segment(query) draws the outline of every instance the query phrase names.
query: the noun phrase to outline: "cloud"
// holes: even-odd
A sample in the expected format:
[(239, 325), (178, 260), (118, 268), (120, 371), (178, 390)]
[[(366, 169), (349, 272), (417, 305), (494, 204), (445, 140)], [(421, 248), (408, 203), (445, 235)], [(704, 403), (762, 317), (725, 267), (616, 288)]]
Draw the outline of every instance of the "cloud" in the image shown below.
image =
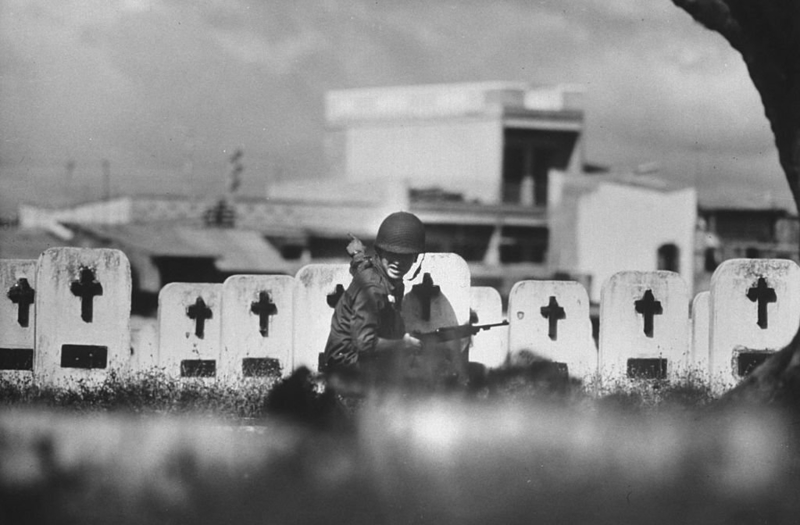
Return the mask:
[(685, 171), (687, 158), (701, 150), (742, 180), (752, 177), (752, 170), (776, 173), (771, 135), (757, 94), (737, 53), (718, 35), (702, 28), (669, 1), (643, 2), (639, 0), (441, 1), (264, 2), (251, 0), (192, 2), (148, 0), (47, 2), (6, 0), (0, 4), (0, 69), (0, 164), (4, 176), (23, 176), (26, 165), (60, 171), (68, 157), (92, 166), (109, 157), (117, 170), (135, 174), (148, 171), (180, 179), (188, 155), (193, 157), (197, 180), (213, 181), (225, 173), (225, 150), (242, 146), (245, 150), (245, 184), (281, 171), (286, 176), (310, 176), (324, 172), (322, 137), (324, 129), (322, 101), (326, 90), (373, 86), (489, 80), (529, 81), (536, 83), (581, 83), (587, 86), (587, 150), (592, 161), (624, 165), (653, 161)]
[(305, 58), (312, 55), (324, 47), (325, 41), (317, 32), (306, 29), (299, 34), (288, 39), (273, 43), (268, 41), (263, 35), (248, 31), (214, 31), (214, 36), (224, 50), (232, 57), (245, 63), (257, 63), (270, 67), (275, 74), (288, 74)]

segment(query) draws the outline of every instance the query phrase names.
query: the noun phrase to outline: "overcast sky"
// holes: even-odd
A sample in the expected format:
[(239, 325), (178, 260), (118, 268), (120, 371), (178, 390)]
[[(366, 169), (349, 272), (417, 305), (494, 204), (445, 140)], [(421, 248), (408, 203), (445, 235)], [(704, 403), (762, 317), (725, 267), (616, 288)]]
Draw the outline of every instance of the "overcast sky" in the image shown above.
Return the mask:
[[(788, 196), (764, 110), (739, 55), (718, 35), (702, 28), (669, 0), (435, 1), (130, 0), (115, 2), (105, 0), (0, 0), (0, 212), (8, 213), (20, 199), (35, 200), (65, 195), (67, 187), (86, 197), (103, 195), (101, 159), (110, 161), (112, 192), (182, 192), (192, 180), (203, 191), (222, 191), (229, 153), (244, 148), (244, 188), (249, 192), (262, 192), (266, 178), (312, 177), (323, 174), (323, 93), (333, 89), (409, 84), (501, 80), (546, 84), (577, 83), (586, 86), (587, 161), (623, 167), (658, 161), (663, 176), (686, 182), (698, 181), (704, 191), (725, 186)], [(66, 164), (70, 159), (76, 164), (68, 187)]]

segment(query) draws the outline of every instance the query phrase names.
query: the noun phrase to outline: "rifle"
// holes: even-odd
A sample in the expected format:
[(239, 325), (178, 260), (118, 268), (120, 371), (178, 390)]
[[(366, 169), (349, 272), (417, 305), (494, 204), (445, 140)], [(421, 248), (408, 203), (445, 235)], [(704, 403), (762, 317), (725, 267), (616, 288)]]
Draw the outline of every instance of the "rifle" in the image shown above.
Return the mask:
[(435, 343), (461, 339), (475, 335), (480, 331), (489, 329), (500, 326), (507, 326), (509, 323), (507, 319), (499, 323), (493, 323), (481, 325), (475, 325), (469, 324), (452, 326), (439, 328), (431, 332), (422, 333), (420, 332), (414, 332), (410, 334), (426, 343), (432, 342)]

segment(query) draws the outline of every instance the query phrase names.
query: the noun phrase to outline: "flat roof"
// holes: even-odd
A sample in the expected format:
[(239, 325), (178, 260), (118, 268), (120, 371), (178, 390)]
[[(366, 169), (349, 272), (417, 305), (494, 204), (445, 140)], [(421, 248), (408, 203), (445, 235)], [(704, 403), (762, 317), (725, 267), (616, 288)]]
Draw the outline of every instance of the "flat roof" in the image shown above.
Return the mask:
[(768, 211), (779, 212), (796, 215), (796, 207), (788, 191), (785, 196), (778, 196), (768, 191), (763, 192), (727, 189), (723, 188), (718, 191), (700, 191), (698, 207), (702, 210)]
[(539, 113), (568, 115), (574, 118), (582, 118), (584, 87), (577, 85), (565, 84), (549, 86), (539, 86), (522, 82), (478, 82), (472, 83), (438, 84), (365, 88), (329, 91), (325, 97), (325, 117), (328, 124), (338, 124), (359, 121), (377, 121), (476, 116), (483, 115), (502, 116), (504, 112), (513, 109), (516, 116), (533, 116)]
[(260, 232), (230, 228), (204, 228), (190, 227), (166, 223), (146, 223), (108, 226), (96, 225), (72, 225), (75, 229), (101, 239), (109, 239), (125, 248), (139, 251), (155, 257), (187, 257), (210, 258), (215, 259), (215, 264), (221, 271), (246, 271), (275, 273), (282, 272), (289, 273), (293, 268), (270, 243), (264, 239)]

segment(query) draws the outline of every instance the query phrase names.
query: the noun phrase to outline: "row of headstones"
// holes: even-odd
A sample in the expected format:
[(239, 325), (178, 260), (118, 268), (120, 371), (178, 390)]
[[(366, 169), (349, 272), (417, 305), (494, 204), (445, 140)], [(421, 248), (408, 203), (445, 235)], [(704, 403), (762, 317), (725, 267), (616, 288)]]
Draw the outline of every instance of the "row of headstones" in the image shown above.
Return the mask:
[[(173, 377), (219, 378), (232, 381), (285, 374), (303, 365), (317, 371), (320, 353), (326, 344), (333, 309), (351, 280), (348, 264), (314, 264), (304, 267), (294, 277), (282, 275), (233, 275), (223, 283), (170, 283), (159, 292), (157, 341), (131, 347), (130, 313), (131, 303), (131, 273), (129, 261), (122, 251), (110, 249), (54, 248), (46, 250), (37, 260), (0, 260), (0, 284), (7, 300), (0, 301), (0, 374), (15, 377), (31, 376), (38, 382), (56, 384), (78, 380), (91, 381), (102, 380), (111, 372), (123, 373), (156, 368)], [(441, 327), (469, 323), (469, 270), (466, 262), (455, 254), (425, 254), (424, 269), (405, 285), (408, 291), (401, 306), (408, 330), (427, 332)]]
[[(222, 283), (171, 283), (159, 293), (158, 343), (146, 347), (131, 349), (129, 328), (131, 280), (129, 261), (121, 251), (104, 249), (53, 248), (44, 252), (38, 260), (0, 260), (0, 283), (8, 301), (0, 301), (0, 374), (30, 374), (45, 384), (77, 379), (102, 379), (111, 371), (125, 372), (156, 367), (175, 377), (218, 377), (236, 380), (285, 373), (304, 365), (316, 371), (319, 353), (325, 346), (332, 310), (351, 279), (347, 264), (308, 265), (295, 276), (234, 275)], [(800, 267), (791, 261), (738, 259), (724, 262), (714, 274), (710, 292), (699, 293), (691, 303), (683, 280), (673, 272), (619, 272), (604, 284), (601, 300), (599, 350), (593, 341), (587, 292), (579, 283), (567, 281), (520, 281), (511, 291), (508, 304), (508, 326), (480, 332), (471, 340), (470, 360), (493, 368), (524, 352), (559, 363), (571, 376), (586, 377), (599, 372), (603, 380), (636, 375), (677, 379), (694, 370), (724, 388), (736, 383), (748, 368), (789, 342), (796, 332), (800, 315)], [(408, 284), (402, 310), (409, 331), (427, 332), (446, 325), (497, 323), (504, 317), (499, 293), (491, 287), (470, 287), (469, 269), (463, 259), (453, 254), (426, 254), (420, 270)]]
[[(629, 377), (644, 377), (677, 380), (693, 377), (705, 381), (718, 391), (728, 389), (769, 356), (790, 343), (797, 332), (800, 319), (800, 266), (788, 259), (732, 259), (721, 264), (712, 276), (710, 290), (699, 293), (691, 301), (684, 281), (674, 272), (619, 272), (604, 283), (601, 293), (599, 343), (597, 352), (591, 338), (588, 298), (582, 285), (572, 282), (523, 281), (516, 284), (510, 293), (508, 311), (510, 322), (508, 355), (513, 356), (528, 349), (538, 356), (567, 366), (571, 376), (586, 377), (597, 373), (603, 381)], [(542, 317), (547, 319), (547, 329), (543, 328)]]

